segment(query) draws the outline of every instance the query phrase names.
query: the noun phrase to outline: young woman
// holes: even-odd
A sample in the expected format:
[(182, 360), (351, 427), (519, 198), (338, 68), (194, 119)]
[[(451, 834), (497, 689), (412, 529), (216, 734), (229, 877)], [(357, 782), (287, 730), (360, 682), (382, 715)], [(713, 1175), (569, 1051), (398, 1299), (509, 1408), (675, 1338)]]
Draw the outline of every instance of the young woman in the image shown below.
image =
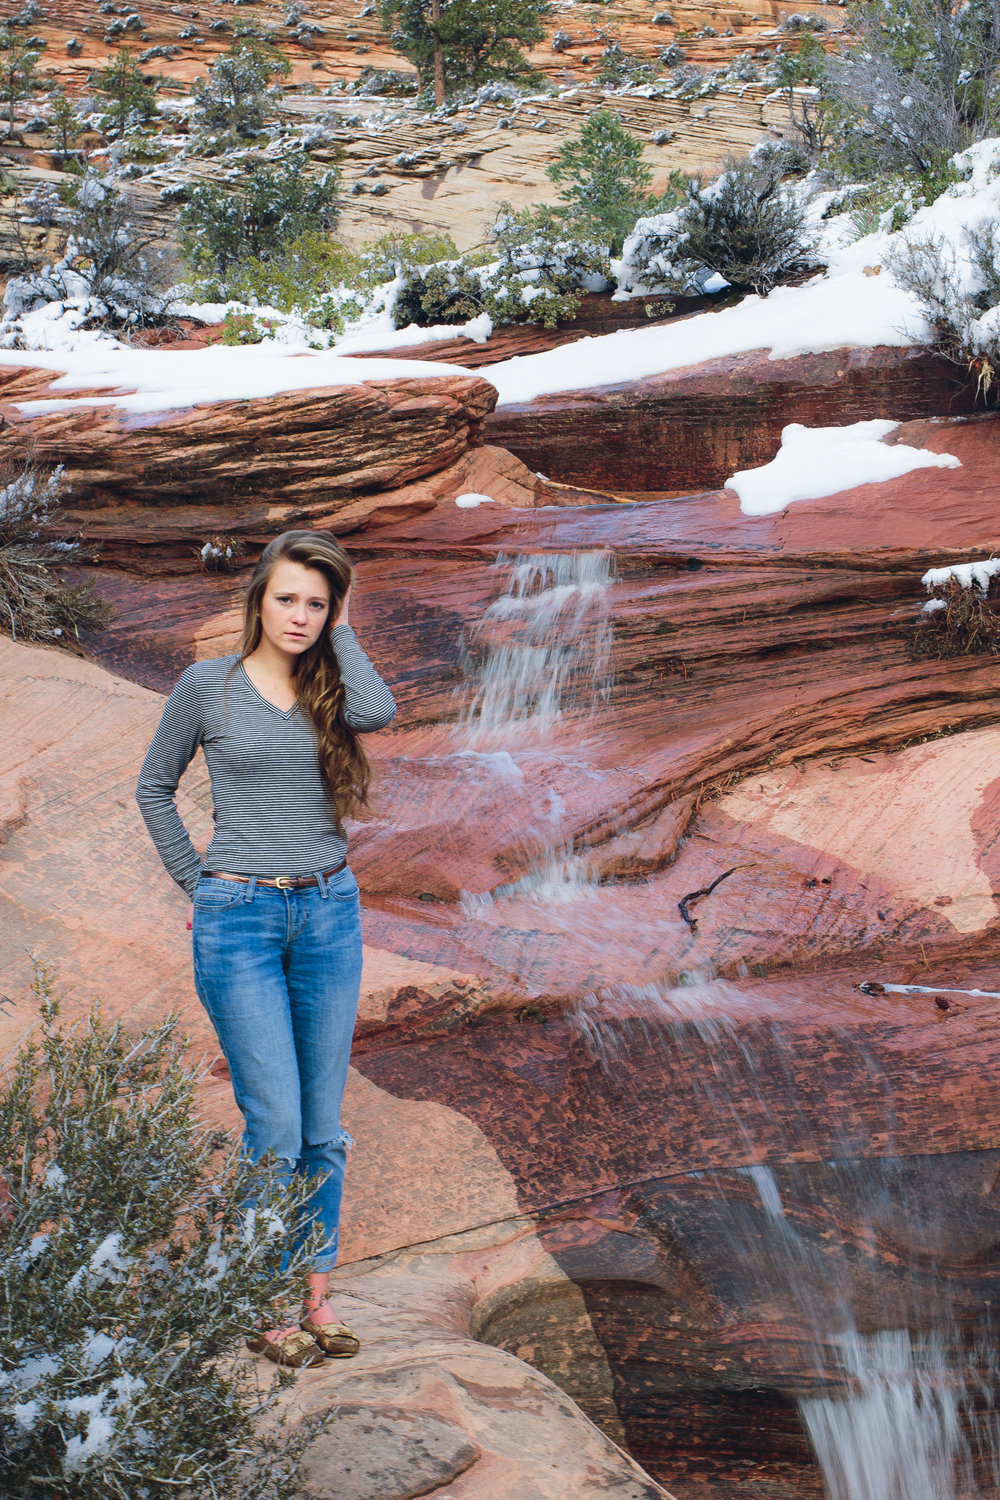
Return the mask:
[[(237, 1104), (245, 1119), (244, 1146), (253, 1161), (271, 1150), (288, 1172), (316, 1177), (308, 1215), (322, 1233), (300, 1325), (263, 1333), (249, 1345), (277, 1363), (298, 1366), (358, 1353), (358, 1341), (325, 1300), (330, 1270), (335, 1263), (347, 1141), (339, 1117), (359, 994), (362, 950), (358, 887), (347, 863), (343, 817), (365, 804), (371, 772), (358, 734), (386, 727), (396, 713), (393, 697), (359, 645), (347, 619), (353, 570), (344, 549), (324, 533), (291, 530), (269, 543), (250, 578), (239, 654), (189, 666), (172, 692), (140, 774), (136, 800), (166, 870), (193, 900), (194, 978), (228, 1063)], [(200, 745), (211, 777), (215, 830), (204, 860), (198, 855), (176, 809), (178, 781)]]

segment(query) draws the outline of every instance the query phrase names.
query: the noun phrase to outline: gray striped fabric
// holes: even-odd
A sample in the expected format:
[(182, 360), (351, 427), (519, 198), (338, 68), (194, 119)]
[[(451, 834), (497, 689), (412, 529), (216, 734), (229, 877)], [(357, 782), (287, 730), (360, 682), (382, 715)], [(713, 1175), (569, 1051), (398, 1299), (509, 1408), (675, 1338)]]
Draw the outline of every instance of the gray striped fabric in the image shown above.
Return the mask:
[[(190, 896), (195, 888), (203, 865), (177, 812), (175, 794), (180, 778), (199, 747), (203, 748), (211, 779), (216, 830), (205, 857), (206, 867), (242, 874), (301, 875), (332, 867), (346, 856), (346, 840), (338, 834), (321, 779), (310, 720), (297, 706), (284, 713), (257, 693), (235, 655), (191, 665), (183, 674), (169, 698), (155, 736), (141, 769), (136, 796), (142, 816), (167, 871)], [(336, 625), (331, 632), (345, 688), (345, 717), (351, 728), (363, 733), (384, 728), (396, 714), (393, 696), (361, 648), (350, 625)]]

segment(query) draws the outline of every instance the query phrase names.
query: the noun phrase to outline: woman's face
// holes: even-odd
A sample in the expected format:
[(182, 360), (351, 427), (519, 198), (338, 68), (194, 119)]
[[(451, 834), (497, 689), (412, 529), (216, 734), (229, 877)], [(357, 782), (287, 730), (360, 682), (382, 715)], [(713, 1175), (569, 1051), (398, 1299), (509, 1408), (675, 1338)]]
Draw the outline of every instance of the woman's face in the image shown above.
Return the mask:
[(261, 621), (263, 637), (269, 645), (287, 655), (298, 656), (315, 643), (326, 625), (330, 610), (330, 587), (324, 573), (284, 558), (273, 567), (261, 603)]

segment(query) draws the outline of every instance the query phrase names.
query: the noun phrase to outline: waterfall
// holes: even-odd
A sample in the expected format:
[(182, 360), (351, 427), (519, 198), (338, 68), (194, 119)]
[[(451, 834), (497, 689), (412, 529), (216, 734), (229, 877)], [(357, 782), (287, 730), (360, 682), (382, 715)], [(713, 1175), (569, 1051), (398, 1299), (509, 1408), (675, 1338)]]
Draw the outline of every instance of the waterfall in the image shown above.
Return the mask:
[(499, 557), (495, 567), (509, 578), (507, 590), (486, 609), (482, 619), (471, 631), (466, 644), (467, 659), (475, 668), (478, 680), (472, 694), (465, 699), (459, 718), (459, 734), (468, 749), (487, 741), (504, 748), (544, 738), (560, 720), (572, 696), (574, 709), (589, 715), (611, 690), (608, 591), (612, 581), (611, 554), (603, 550), (573, 553)]
[(840, 1338), (841, 1370), (853, 1381), (853, 1392), (846, 1398), (819, 1397), (800, 1401), (800, 1410), (824, 1476), (829, 1500), (951, 1500), (956, 1494), (956, 1469), (968, 1464), (968, 1444), (961, 1422), (962, 1391), (955, 1378), (951, 1355), (943, 1338), (933, 1334), (920, 1339), (898, 1327), (863, 1336), (853, 1328)]
[[(892, 1085), (851, 1031), (831, 1026), (831, 1042), (852, 1074), (876, 1083), (881, 1099), (869, 1124), (839, 1116), (833, 1100), (821, 1160), (809, 1162), (802, 1150), (816, 1152), (815, 1098), (780, 1021), (761, 1013), (759, 996), (722, 981), (669, 987), (618, 985), (583, 998), (570, 1015), (575, 1029), (612, 1077), (619, 1077), (631, 1051), (654, 1048), (683, 1057), (689, 1094), (677, 1106), (735, 1143), (746, 1165), (691, 1173), (713, 1198), (712, 1223), (724, 1238), (732, 1284), (783, 1308), (799, 1342), (797, 1376), (775, 1374), (776, 1386), (795, 1400), (823, 1479), (826, 1500), (971, 1500), (983, 1478), (992, 1497), (1000, 1484), (999, 1355), (989, 1304), (974, 1314), (958, 1303), (950, 1251), (936, 1249), (938, 1228), (962, 1202), (938, 1183), (937, 1221), (929, 1217), (919, 1171), (891, 1154), (896, 1126)], [(772, 1116), (775, 1081), (785, 1107), (781, 1125), (767, 1142), (755, 1138), (753, 1120)], [(842, 1239), (831, 1232), (830, 1196), (849, 1217), (851, 1229)], [(648, 1221), (670, 1235), (670, 1210), (658, 1202)], [(765, 1164), (766, 1154), (791, 1163), (784, 1171)], [(778, 1010), (789, 1010), (788, 995), (778, 998)]]
[[(609, 594), (613, 580), (612, 555), (605, 550), (562, 554), (500, 555), (495, 566), (508, 585), (467, 635), (464, 656), (473, 687), (462, 690), (456, 736), (462, 747), (457, 753), (486, 759), (501, 754), (520, 772), (537, 766), (544, 777), (548, 765), (566, 757), (557, 746), (557, 731), (563, 718), (571, 715), (574, 729), (592, 719), (612, 688)], [(482, 915), (497, 898), (523, 896), (548, 904), (564, 904), (594, 887), (587, 859), (576, 853), (564, 834), (563, 801), (550, 786), (547, 791), (543, 852), (520, 879), (500, 885), (493, 892), (462, 893), (461, 905), (468, 916)]]

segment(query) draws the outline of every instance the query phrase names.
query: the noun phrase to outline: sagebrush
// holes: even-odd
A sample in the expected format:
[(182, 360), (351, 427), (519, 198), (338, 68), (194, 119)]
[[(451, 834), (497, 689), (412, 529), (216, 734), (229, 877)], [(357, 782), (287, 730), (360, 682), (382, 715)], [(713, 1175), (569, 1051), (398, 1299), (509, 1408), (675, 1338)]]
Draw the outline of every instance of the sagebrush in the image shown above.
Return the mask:
[(292, 1436), (279, 1426), (263, 1438), (257, 1427), (279, 1387), (258, 1388), (255, 1362), (235, 1358), (247, 1332), (287, 1320), (286, 1305), (302, 1279), (306, 1246), (289, 1254), (285, 1225), (303, 1204), (307, 1190), (279, 1191), (266, 1167), (249, 1168), (198, 1122), (193, 1108), (197, 1073), (189, 1066), (173, 1019), (135, 1035), (93, 1010), (78, 1026), (62, 1026), (46, 973), (38, 970), (33, 988), (39, 1029), (10, 1063), (0, 1089), (0, 1490), (6, 1500), (201, 1500), (283, 1500), (301, 1492), (300, 1455), (317, 1428), (308, 1424)]
[(65, 537), (54, 539), (41, 531), (53, 521), (65, 492), (61, 470), (45, 473), (29, 462), (0, 464), (0, 631), (22, 641), (58, 642), (69, 646), (78, 639), (80, 629), (95, 629), (109, 622), (110, 610), (89, 585), (71, 585), (62, 578), (62, 568), (78, 559), (79, 541)]

